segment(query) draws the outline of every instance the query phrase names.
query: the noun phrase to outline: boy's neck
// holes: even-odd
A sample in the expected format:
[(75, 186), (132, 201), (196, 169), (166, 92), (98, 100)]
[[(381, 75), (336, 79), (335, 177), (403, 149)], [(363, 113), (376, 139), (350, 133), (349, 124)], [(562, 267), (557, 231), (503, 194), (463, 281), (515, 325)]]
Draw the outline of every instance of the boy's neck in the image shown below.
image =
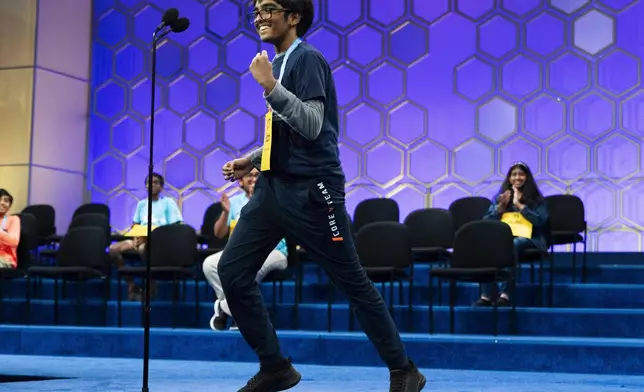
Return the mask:
[(292, 29), (289, 33), (282, 41), (275, 45), (275, 50), (276, 54), (281, 54), (287, 51), (293, 43), (298, 38), (296, 34), (294, 29)]

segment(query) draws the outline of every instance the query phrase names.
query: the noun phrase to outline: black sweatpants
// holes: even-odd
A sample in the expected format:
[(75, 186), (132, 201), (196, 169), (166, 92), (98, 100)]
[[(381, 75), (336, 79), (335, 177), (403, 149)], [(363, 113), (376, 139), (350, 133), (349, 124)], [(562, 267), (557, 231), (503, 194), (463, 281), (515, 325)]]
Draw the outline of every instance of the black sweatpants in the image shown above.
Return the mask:
[(390, 369), (399, 369), (405, 367), (408, 361), (400, 336), (382, 297), (367, 277), (358, 259), (351, 233), (343, 197), (329, 204), (331, 190), (319, 181), (288, 183), (263, 173), (258, 179), (252, 197), (242, 210), (240, 217), (223, 253), (218, 266), (222, 286), (232, 314), (244, 339), (258, 355), (261, 364), (269, 367), (284, 360), (274, 328), (271, 323), (255, 277), (268, 255), (283, 237), (292, 237), (319, 261), (336, 287), (345, 293), (370, 341), (374, 344), (380, 356)]

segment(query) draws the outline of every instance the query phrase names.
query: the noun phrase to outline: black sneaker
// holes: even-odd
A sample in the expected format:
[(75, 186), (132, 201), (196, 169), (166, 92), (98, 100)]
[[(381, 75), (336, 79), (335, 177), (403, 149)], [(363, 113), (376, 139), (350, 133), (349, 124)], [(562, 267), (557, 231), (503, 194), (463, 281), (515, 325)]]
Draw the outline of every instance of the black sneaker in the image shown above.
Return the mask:
[(474, 302), (473, 306), (476, 307), (490, 307), (494, 305), (490, 300), (481, 297), (476, 301)]
[(227, 325), (228, 316), (221, 307), (219, 300), (216, 300), (214, 306), (214, 314), (210, 321), (210, 326), (212, 330), (221, 331), (226, 329)]
[(426, 379), (422, 373), (421, 374), (417, 368), (410, 360), (408, 367), (404, 369), (390, 371), (390, 392), (418, 392), (422, 390), (426, 383)]
[(239, 329), (234, 319), (233, 319), (230, 328), (229, 326), (229, 331), (238, 331)]
[(287, 390), (297, 385), (301, 379), (301, 375), (291, 364), (291, 360), (289, 357), (287, 364), (280, 370), (276, 372), (270, 372), (260, 367), (260, 371), (248, 381), (247, 385), (240, 389), (238, 392), (274, 392)]

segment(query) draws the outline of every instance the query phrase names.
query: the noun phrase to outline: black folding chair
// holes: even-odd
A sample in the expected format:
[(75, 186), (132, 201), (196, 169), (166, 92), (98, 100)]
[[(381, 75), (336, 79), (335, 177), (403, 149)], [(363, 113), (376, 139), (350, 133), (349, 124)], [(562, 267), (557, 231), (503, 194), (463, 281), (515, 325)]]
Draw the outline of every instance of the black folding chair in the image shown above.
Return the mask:
[(355, 208), (353, 219), (353, 231), (354, 237), (361, 228), (368, 224), (376, 222), (399, 222), (400, 218), (399, 206), (395, 200), (384, 198), (373, 198), (361, 201)]
[(85, 214), (101, 214), (107, 217), (109, 222), (110, 216), (110, 210), (109, 206), (103, 203), (87, 203), (80, 206), (75, 210), (73, 214), (72, 219), (80, 215)]
[[(18, 246), (16, 251), (17, 257), (17, 268), (0, 268), (0, 322), (3, 318), (4, 286), (5, 281), (9, 283), (9, 293), (12, 293), (12, 284), (15, 279), (27, 279), (27, 269), (32, 265), (35, 252), (37, 248), (37, 237), (36, 239), (37, 223), (36, 219), (33, 215), (26, 213), (18, 214), (21, 224), (20, 237)], [(28, 284), (26, 290), (30, 289)], [(25, 312), (24, 316), (26, 319), (27, 315)]]
[(552, 248), (556, 245), (560, 245), (573, 244), (572, 264), (573, 272), (573, 283), (576, 283), (576, 278), (577, 262), (576, 258), (577, 250), (577, 243), (583, 243), (582, 269), (581, 274), (582, 283), (586, 283), (587, 277), (587, 223), (585, 217), (585, 208), (583, 202), (578, 196), (572, 195), (552, 195), (545, 198), (549, 216), (552, 239)]
[(55, 235), (57, 230), (56, 225), (56, 214), (53, 206), (44, 204), (40, 204), (38, 205), (32, 205), (28, 206), (22, 210), (22, 213), (28, 213), (36, 217), (37, 223), (37, 240), (39, 245), (44, 245), (48, 244), (48, 237)]
[(467, 223), (480, 220), (483, 218), (492, 202), (488, 199), (480, 196), (473, 196), (469, 197), (461, 198), (452, 202), (448, 208), (452, 216), (454, 232), (457, 232), (461, 227)]
[[(80, 214), (75, 214), (72, 219), (68, 228), (68, 232), (76, 228), (87, 227), (97, 227), (103, 229), (108, 237), (111, 235), (109, 217), (103, 213), (82, 213)], [(48, 240), (53, 243), (59, 243), (65, 235), (53, 235), (48, 237)], [(52, 254), (56, 250), (46, 249), (41, 252), (42, 255)]]
[[(28, 286), (32, 277), (54, 278), (54, 319), (56, 326), (58, 322), (59, 292), (58, 287), (59, 280), (76, 282), (78, 289), (76, 293), (76, 323), (80, 324), (81, 314), (81, 306), (85, 298), (84, 291), (85, 282), (98, 279), (103, 280), (105, 291), (103, 307), (104, 323), (107, 324), (107, 307), (109, 296), (109, 288), (110, 284), (108, 271), (109, 267), (105, 250), (109, 242), (109, 238), (103, 228), (97, 227), (78, 227), (68, 232), (63, 238), (57, 252), (55, 266), (33, 266), (28, 269)], [(30, 296), (28, 296), (28, 313), (30, 316)]]
[[(414, 272), (409, 229), (403, 224), (395, 222), (377, 222), (364, 225), (357, 234), (356, 243), (356, 249), (362, 265), (368, 277), (375, 284), (380, 282), (384, 295), (385, 283), (389, 283), (389, 311), (393, 314), (394, 294), (394, 282), (399, 283), (399, 300), (401, 304), (404, 302), (402, 285), (405, 281), (409, 282), (408, 317), (408, 325), (411, 330), (412, 323), (413, 282)], [(328, 328), (331, 332), (331, 305), (332, 301), (331, 288), (332, 283), (329, 279)], [(349, 321), (349, 329), (353, 330), (354, 319), (353, 310), (350, 304)]]
[(411, 240), (412, 252), (415, 258), (433, 262), (437, 261), (441, 262), (448, 261), (451, 257), (451, 253), (447, 250), (452, 248), (454, 237), (453, 223), (451, 214), (448, 210), (437, 208), (426, 208), (412, 211), (406, 218), (404, 223), (409, 229)]
[[(515, 262), (513, 236), (510, 228), (506, 223), (494, 220), (482, 220), (464, 224), (456, 233), (451, 264), (450, 268), (438, 268), (430, 270), (430, 285), (429, 289), (430, 299), (429, 314), (430, 334), (434, 333), (433, 291), (432, 278), (445, 279), (450, 280), (449, 316), (450, 320), (450, 333), (454, 334), (455, 314), (456, 281), (483, 283), (494, 283), (502, 281), (510, 282), (510, 293), (515, 294), (515, 286), (516, 266)], [(493, 310), (494, 335), (498, 335), (498, 317), (496, 303)], [(516, 316), (516, 301), (512, 300), (512, 319)], [(514, 320), (512, 320), (510, 331), (514, 331)]]
[[(171, 281), (173, 285), (172, 318), (172, 327), (176, 327), (176, 305), (179, 299), (178, 286), (178, 280), (184, 281), (190, 279), (195, 281), (195, 323), (199, 322), (199, 299), (198, 280), (195, 268), (197, 260), (197, 233), (191, 226), (183, 224), (173, 224), (157, 227), (151, 234), (146, 246), (150, 246), (151, 260), (145, 260), (150, 263), (151, 279), (157, 281)], [(117, 270), (118, 278), (118, 293), (117, 297), (118, 309), (118, 326), (122, 327), (122, 293), (121, 286), (122, 278), (127, 276), (145, 278), (146, 274), (146, 266), (125, 266)]]

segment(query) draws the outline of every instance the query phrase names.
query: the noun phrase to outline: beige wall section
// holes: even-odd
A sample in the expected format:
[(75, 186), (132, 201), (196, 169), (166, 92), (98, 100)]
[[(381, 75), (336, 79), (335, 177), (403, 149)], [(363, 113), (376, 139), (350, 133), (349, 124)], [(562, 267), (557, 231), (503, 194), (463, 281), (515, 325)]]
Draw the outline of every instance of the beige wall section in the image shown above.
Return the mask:
[(65, 233), (70, 222), (74, 211), (79, 205), (83, 204), (85, 180), (84, 175), (75, 173), (65, 172), (58, 170), (33, 166), (31, 169), (30, 200), (30, 204), (49, 204), (55, 207), (56, 213), (56, 225), (58, 233)]
[[(92, 10), (91, 0), (40, 0), (38, 12), (37, 49), (36, 62), (38, 67), (50, 70), (84, 80), (89, 80), (90, 61)], [(0, 0), (1, 1), (16, 1), (14, 0)]]
[(20, 212), (27, 204), (28, 198), (30, 151), (32, 116), (33, 71), (37, 9), (37, 0), (0, 0), (0, 14), (2, 18), (0, 25), (0, 118), (2, 122), (0, 129), (0, 187), (6, 188), (14, 197), (13, 212)]
[(18, 69), (0, 69), (0, 118), (2, 122), (0, 129), (0, 165), (27, 165), (30, 161), (30, 148), (32, 121), (33, 68), (20, 68)]
[(56, 225), (60, 233), (65, 233), (75, 209), (85, 202), (85, 183), (88, 119), (88, 93), (89, 85), (92, 11), (91, 0), (39, 0), (34, 84), (30, 190), (29, 204), (50, 204), (56, 209)]
[(43, 166), (81, 173), (85, 173), (87, 134), (88, 106), (88, 83), (77, 79), (37, 68), (35, 80), (36, 85), (34, 101), (34, 113), (32, 137), (32, 165)]
[(2, 23), (0, 23), (0, 68), (32, 67), (34, 63), (34, 48), (36, 29), (37, 6), (38, 0), (0, 0), (0, 14), (2, 17)]

